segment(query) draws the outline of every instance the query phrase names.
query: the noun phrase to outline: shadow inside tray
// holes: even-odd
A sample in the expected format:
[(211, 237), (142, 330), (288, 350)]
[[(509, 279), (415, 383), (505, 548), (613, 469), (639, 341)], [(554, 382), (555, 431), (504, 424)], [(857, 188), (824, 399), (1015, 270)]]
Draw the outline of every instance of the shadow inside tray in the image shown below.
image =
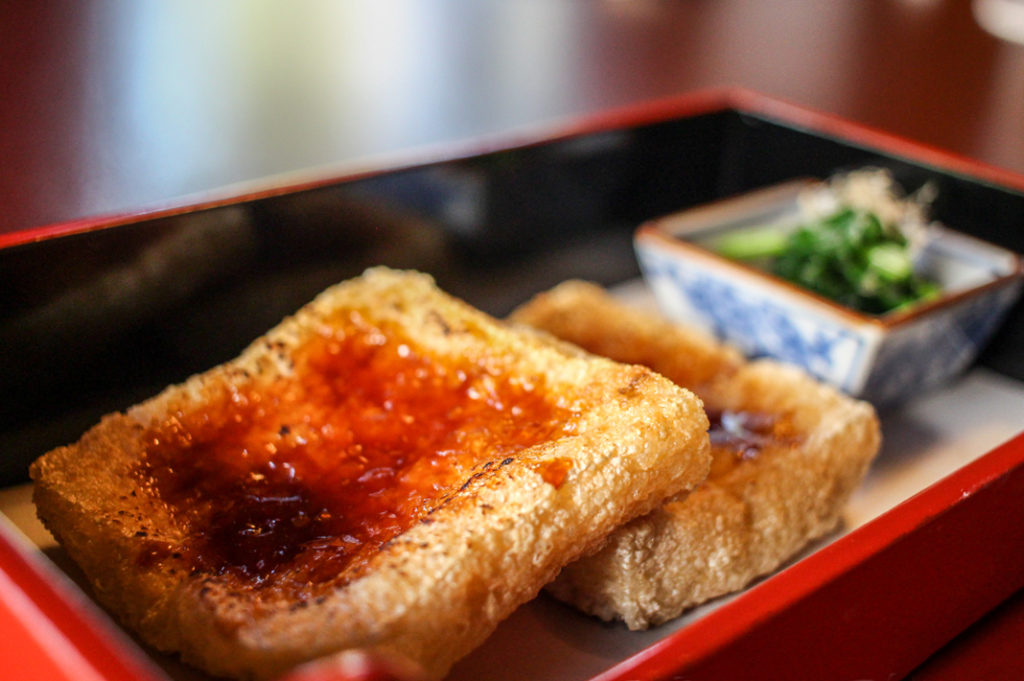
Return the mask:
[(930, 415), (936, 411), (948, 412), (953, 420), (942, 426), (954, 426), (962, 421), (965, 427), (969, 424), (979, 422), (978, 417), (984, 414), (984, 410), (970, 398), (978, 389), (979, 375), (969, 371), (944, 384), (900, 405), (880, 410), (879, 415), (882, 431), (882, 448), (872, 466), (872, 475), (880, 476), (911, 467), (935, 450), (938, 445), (949, 436)]
[(921, 456), (925, 455), (941, 438), (941, 434), (927, 423), (917, 418), (912, 410), (897, 408), (880, 413), (882, 433), (882, 447), (872, 465), (874, 473), (884, 475), (887, 470), (905, 467)]
[(518, 609), (479, 647), (455, 665), (447, 681), (477, 681), (484, 678), (490, 681), (518, 681), (522, 679), (559, 679), (563, 681), (585, 681), (665, 635), (657, 629), (644, 632), (629, 632), (620, 624), (609, 624), (583, 614), (543, 593)]

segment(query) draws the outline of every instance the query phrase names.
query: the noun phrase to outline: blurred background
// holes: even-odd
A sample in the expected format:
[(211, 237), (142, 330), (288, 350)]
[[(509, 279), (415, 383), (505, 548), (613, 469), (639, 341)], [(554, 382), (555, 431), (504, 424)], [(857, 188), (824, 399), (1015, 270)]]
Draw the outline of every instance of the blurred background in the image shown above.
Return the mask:
[(1005, 0), (872, 0), (822, 3), (811, 0), (393, 0), (389, 2), (308, 0), (285, 3), (256, 0), (198, 1), (66, 1), (0, 3), (0, 52), (3, 62), (0, 115), (0, 232), (226, 196), (330, 174), (341, 165), (394, 152), (535, 126), (564, 118), (711, 87), (741, 86), (835, 114), (1002, 167), (1024, 172), (1024, 45), (1020, 44), (1021, 2)]

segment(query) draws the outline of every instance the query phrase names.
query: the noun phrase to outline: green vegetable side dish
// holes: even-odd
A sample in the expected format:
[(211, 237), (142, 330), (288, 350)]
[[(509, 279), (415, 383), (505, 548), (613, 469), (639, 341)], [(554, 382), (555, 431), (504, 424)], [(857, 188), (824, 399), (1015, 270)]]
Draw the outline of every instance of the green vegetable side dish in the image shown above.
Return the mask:
[(745, 230), (722, 237), (715, 244), (715, 251), (726, 257), (747, 262), (846, 306), (865, 313), (879, 315), (899, 310), (938, 297), (941, 292), (939, 285), (915, 273), (907, 239), (896, 225), (884, 224), (873, 212), (849, 207), (843, 207), (826, 217), (806, 221), (794, 230), (771, 226)]

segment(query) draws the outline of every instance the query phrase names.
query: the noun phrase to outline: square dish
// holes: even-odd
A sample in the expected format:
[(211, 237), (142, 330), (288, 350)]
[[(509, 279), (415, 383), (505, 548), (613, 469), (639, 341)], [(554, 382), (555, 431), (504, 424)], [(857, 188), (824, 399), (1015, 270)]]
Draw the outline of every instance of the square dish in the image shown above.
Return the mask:
[(919, 256), (922, 267), (943, 289), (939, 298), (879, 316), (857, 311), (758, 268), (720, 255), (714, 244), (725, 236), (737, 237), (770, 226), (792, 231), (801, 221), (799, 197), (821, 189), (821, 183), (797, 180), (758, 190), (650, 221), (640, 227), (634, 240), (641, 267), (663, 310), (672, 318), (699, 325), (731, 343), (750, 356), (769, 356), (797, 365), (846, 392), (880, 405), (894, 405), (954, 377), (973, 361), (1018, 298), (1024, 271), (1019, 255), (937, 224), (930, 225), (929, 238)]

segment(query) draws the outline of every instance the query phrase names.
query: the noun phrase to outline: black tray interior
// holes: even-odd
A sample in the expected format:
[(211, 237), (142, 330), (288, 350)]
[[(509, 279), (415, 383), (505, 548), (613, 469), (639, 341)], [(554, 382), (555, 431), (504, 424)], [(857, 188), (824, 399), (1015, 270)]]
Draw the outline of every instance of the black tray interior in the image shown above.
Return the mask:
[[(377, 263), (432, 273), (442, 288), (495, 315), (502, 315), (531, 295), (571, 276), (612, 284), (639, 275), (630, 240), (638, 224), (651, 217), (799, 176), (825, 177), (838, 170), (869, 165), (889, 166), (908, 192), (931, 180), (939, 186), (933, 215), (950, 226), (1020, 252), (1024, 251), (1024, 194), (752, 113), (730, 109), (628, 128), (593, 132), (508, 150), (388, 172), (315, 189), (53, 239), (0, 250), (0, 451), (0, 486), (26, 481), (28, 463), (48, 449), (74, 440), (105, 413), (124, 408), (189, 375), (235, 356), (247, 343), (328, 286)], [(1019, 304), (980, 361), (1000, 372), (1024, 380), (1024, 320)]]

